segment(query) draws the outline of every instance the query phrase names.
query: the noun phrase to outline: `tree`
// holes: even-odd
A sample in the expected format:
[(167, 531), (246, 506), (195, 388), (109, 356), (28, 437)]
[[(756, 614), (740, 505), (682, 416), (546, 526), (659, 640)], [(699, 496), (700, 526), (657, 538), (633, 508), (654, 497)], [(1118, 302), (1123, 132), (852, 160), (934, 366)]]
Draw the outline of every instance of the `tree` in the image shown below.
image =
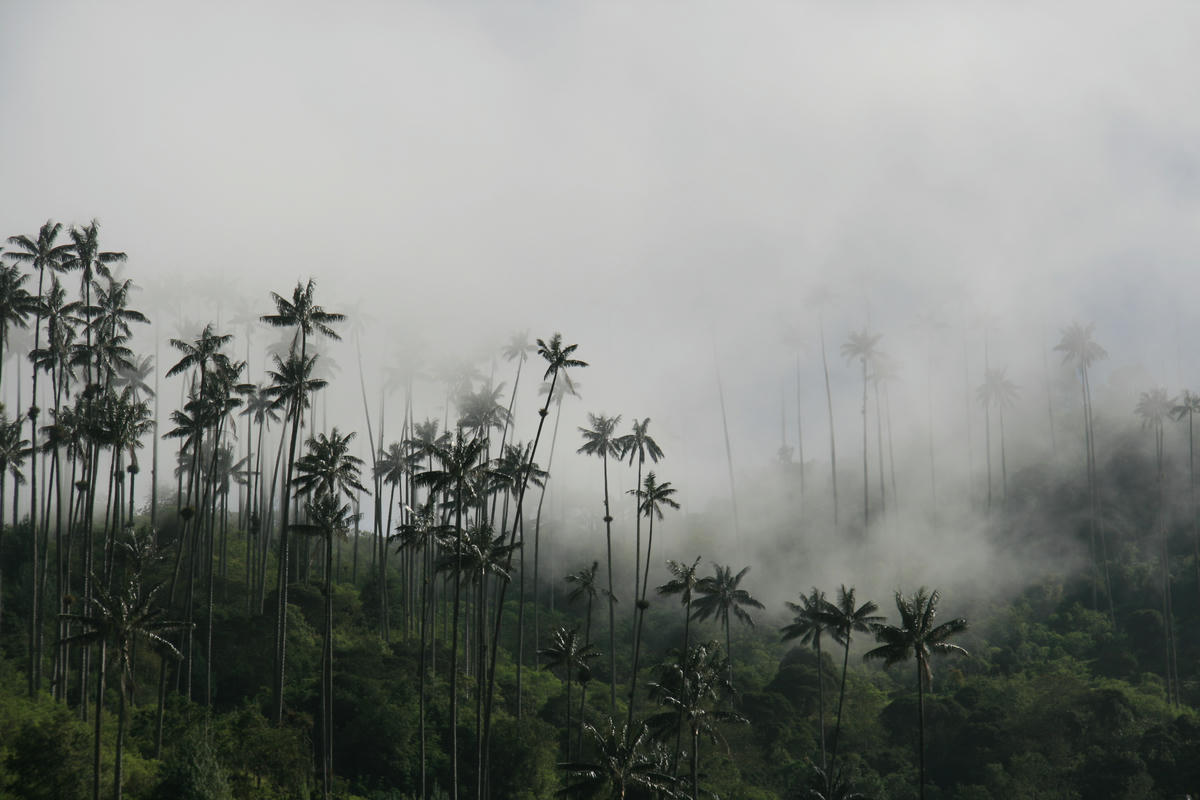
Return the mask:
[[(275, 722), (281, 724), (283, 709), (283, 681), (286, 659), (286, 630), (288, 567), (287, 537), (290, 505), (288, 491), (293, 479), (297, 439), (309, 390), (326, 385), (323, 380), (310, 378), (315, 357), (310, 359), (307, 353), (309, 335), (320, 334), (335, 340), (341, 339), (331, 326), (346, 319), (339, 313), (329, 312), (315, 303), (315, 281), (310, 278), (306, 284), (297, 283), (290, 300), (272, 292), (276, 313), (262, 316), (260, 320), (274, 327), (295, 328), (291, 351), (286, 363), (276, 355), (276, 362), (282, 373), (286, 364), (291, 365), (287, 390), (290, 394), (287, 412), (291, 425), (287, 464), (281, 506), (280, 549), (278, 588), (278, 609), (276, 623)], [(300, 344), (298, 359), (293, 363), (298, 338)], [(281, 398), (285, 395), (280, 391), (274, 395)]]
[(804, 645), (811, 645), (816, 653), (819, 708), (819, 741), (821, 756), (821, 769), (825, 771), (828, 767), (826, 756), (824, 712), (824, 666), (821, 648), (821, 638), (829, 627), (828, 603), (825, 599), (824, 593), (813, 587), (810, 594), (800, 596), (801, 604), (786, 602), (787, 606), (795, 615), (792, 623), (782, 628), (782, 640), (787, 641), (797, 639)]
[[(319, 738), (322, 754), (323, 797), (330, 800), (332, 786), (333, 758), (332, 736), (333, 730), (332, 670), (333, 666), (332, 605), (333, 542), (335, 536), (344, 538), (355, 520), (349, 504), (340, 504), (340, 491), (348, 485), (357, 486), (357, 477), (342, 470), (335, 486), (331, 489), (327, 483), (319, 483), (304, 506), (310, 522), (292, 526), (295, 531), (320, 537), (325, 546), (324, 615), (321, 684), (321, 728)], [(332, 439), (339, 438), (335, 428)], [(307, 471), (301, 478), (314, 474)], [(313, 448), (313, 440), (308, 444)]]
[(740, 587), (740, 583), (751, 567), (744, 567), (736, 576), (732, 574), (731, 567), (714, 564), (714, 574), (701, 579), (696, 585), (696, 590), (701, 596), (695, 603), (695, 616), (700, 622), (712, 616), (722, 624), (725, 632), (726, 650), (729, 654), (728, 662), (729, 670), (729, 685), (733, 686), (732, 659), (732, 651), (730, 645), (730, 611), (740, 622), (752, 628), (755, 623), (745, 607), (761, 609), (765, 607), (748, 592)]
[(566, 701), (565, 755), (570, 759), (571, 717), (571, 685), (573, 680), (577, 678), (584, 684), (590, 679), (590, 669), (586, 662), (600, 655), (590, 644), (586, 645), (581, 641), (577, 628), (568, 628), (560, 626), (551, 637), (551, 644), (547, 647), (539, 650), (539, 655), (545, 659), (543, 667), (550, 669), (561, 669), (567, 694)]
[(844, 648), (843, 669), (840, 683), (838, 709), (832, 746), (832, 761), (836, 764), (844, 704), (850, 644), (853, 633), (857, 632), (864, 633), (872, 631), (876, 625), (885, 622), (885, 617), (875, 615), (878, 607), (873, 601), (866, 601), (860, 606), (856, 606), (855, 587), (847, 589), (844, 584), (839, 588), (837, 604), (825, 602), (824, 609), (827, 629), (836, 641), (842, 644)]
[[(638, 508), (639, 520), (644, 514), (649, 520), (648, 541), (645, 573), (640, 591), (640, 597), (635, 597), (636, 608), (634, 661), (630, 685), (629, 716), (626, 725), (632, 725), (633, 702), (639, 668), (640, 650), (645, 613), (649, 605), (646, 598), (653, 538), (653, 526), (655, 518), (663, 520), (663, 508), (679, 509), (681, 505), (672, 498), (676, 491), (669, 482), (658, 484), (655, 472), (651, 471), (646, 476), (641, 488), (630, 491), (639, 499)], [(639, 590), (635, 584), (635, 593)]]
[[(6, 478), (10, 475), (16, 484), (23, 484), (26, 479), (21, 465), (30, 452), (28, 440), (21, 438), (20, 429), (20, 418), (9, 422), (0, 409), (0, 542), (2, 540), (4, 513), (4, 503)], [(0, 569), (0, 619), (2, 619), (3, 603), (3, 571)]]
[(558, 765), (573, 782), (560, 792), (565, 796), (587, 798), (607, 797), (613, 800), (622, 800), (635, 791), (673, 796), (675, 781), (666, 769), (666, 753), (652, 741), (649, 728), (645, 722), (625, 725), (618, 729), (614, 720), (610, 718), (602, 731), (589, 723), (582, 724), (594, 746), (595, 755), (589, 761), (569, 761)]
[[(641, 500), (639, 495), (642, 485), (642, 470), (647, 457), (656, 464), (664, 455), (660, 447), (646, 432), (651, 419), (647, 417), (641, 421), (634, 419), (632, 432), (617, 438), (617, 446), (628, 459), (630, 465), (637, 459), (637, 479), (634, 490), (627, 493), (635, 496), (635, 567), (633, 596), (636, 602), (639, 592), (641, 565)], [(637, 634), (635, 629), (635, 654), (637, 649)], [(647, 572), (649, 568), (649, 551), (646, 560)], [(637, 627), (635, 602), (635, 615), (634, 626)]]
[(23, 286), (29, 276), (22, 273), (17, 265), (0, 263), (0, 365), (2, 365), (5, 348), (7, 344), (8, 331), (10, 327), (19, 328), (28, 328), (28, 317), (35, 309), (37, 301)]
[(607, 566), (609, 599), (610, 677), (610, 714), (616, 716), (615, 633), (615, 613), (613, 601), (613, 583), (611, 532), (612, 517), (610, 509), (607, 466), (609, 457), (620, 458), (622, 452), (615, 433), (616, 428), (622, 416), (611, 417), (588, 413), (590, 428), (579, 428), (585, 442), (576, 452), (599, 457), (603, 461), (605, 522), (606, 530)]
[(650, 684), (651, 696), (668, 709), (650, 717), (646, 724), (661, 737), (686, 728), (690, 735), (690, 775), (692, 800), (699, 800), (698, 778), (700, 737), (704, 736), (714, 743), (721, 741), (718, 724), (727, 722), (746, 723), (747, 720), (734, 712), (722, 710), (717, 707), (722, 696), (733, 696), (733, 687), (725, 677), (728, 672), (728, 659), (722, 656), (719, 646), (714, 642), (691, 647), (678, 662), (664, 664), (660, 669), (659, 680)]
[(874, 629), (879, 646), (864, 654), (864, 660), (882, 660), (885, 668), (907, 661), (911, 658), (915, 660), (918, 697), (918, 741), (920, 797), (924, 800), (925, 793), (924, 718), (924, 693), (932, 682), (931, 655), (936, 654), (960, 653), (966, 655), (967, 650), (946, 640), (966, 630), (967, 621), (959, 617), (934, 627), (933, 623), (941, 595), (936, 589), (931, 594), (923, 587), (907, 599), (898, 591), (895, 597), (901, 625), (878, 624)]
[(127, 701), (133, 687), (133, 655), (135, 642), (143, 640), (176, 657), (180, 656), (179, 652), (162, 634), (187, 627), (187, 623), (159, 619), (162, 611), (153, 606), (153, 600), (163, 584), (157, 584), (143, 594), (140, 590), (140, 571), (135, 571), (125, 583), (120, 593), (110, 592), (104, 582), (95, 578), (92, 582), (96, 595), (93, 610), (79, 614), (64, 614), (65, 618), (83, 625), (86, 631), (68, 638), (71, 643), (100, 644), (100, 675), (98, 681), (95, 721), (93, 799), (99, 799), (100, 761), (101, 703), (104, 695), (106, 648), (110, 646), (120, 682), (118, 694), (119, 704), (116, 759), (114, 771), (114, 797), (119, 800), (121, 796), (123, 742), (127, 713)]
[(1176, 402), (1162, 387), (1141, 394), (1134, 412), (1142, 418), (1143, 427), (1151, 430), (1155, 439), (1157, 504), (1156, 525), (1159, 535), (1161, 574), (1161, 591), (1165, 634), (1165, 667), (1164, 674), (1168, 700), (1179, 706), (1179, 683), (1176, 666), (1176, 649), (1174, 635), (1174, 618), (1171, 597), (1171, 585), (1168, 536), (1166, 520), (1167, 512), (1163, 469), (1164, 447), (1163, 423), (1169, 417)]
[(1089, 367), (1096, 361), (1106, 357), (1107, 353), (1093, 338), (1094, 324), (1083, 326), (1077, 322), (1062, 331), (1061, 339), (1055, 350), (1064, 353), (1063, 363), (1073, 363), (1080, 376), (1084, 417), (1086, 470), (1089, 498), (1089, 527), (1093, 566), (1098, 574), (1093, 586), (1093, 607), (1097, 609), (1096, 584), (1102, 582), (1107, 598), (1110, 621), (1115, 623), (1115, 613), (1108, 567), (1106, 542), (1104, 532), (1100, 525), (1094, 434), (1094, 421), (1090, 393)]
[(1018, 387), (1006, 375), (1005, 368), (993, 369), (986, 369), (984, 382), (978, 387), (977, 396), (985, 411), (985, 452), (988, 464), (987, 470), (988, 480), (988, 509), (992, 504), (992, 471), (990, 414), (993, 407), (997, 411), (999, 424), (1002, 478), (1002, 497), (1007, 499), (1007, 475), (1003, 412), (1005, 408), (1013, 406), (1018, 394)]
[(1194, 393), (1185, 389), (1170, 412), (1175, 421), (1187, 420), (1188, 434), (1189, 496), (1189, 512), (1193, 545), (1193, 560), (1197, 575), (1197, 586), (1200, 587), (1200, 510), (1197, 505), (1195, 460), (1194, 417), (1200, 410), (1200, 393)]
[(861, 412), (863, 424), (863, 464), (864, 482), (863, 486), (864, 516), (864, 533), (869, 527), (869, 500), (867, 414), (868, 406), (867, 394), (869, 382), (869, 370), (873, 361), (880, 356), (877, 346), (883, 335), (870, 333), (869, 329), (865, 328), (860, 332), (852, 332), (848, 340), (842, 345), (841, 352), (847, 360), (858, 360), (861, 364), (863, 388)]

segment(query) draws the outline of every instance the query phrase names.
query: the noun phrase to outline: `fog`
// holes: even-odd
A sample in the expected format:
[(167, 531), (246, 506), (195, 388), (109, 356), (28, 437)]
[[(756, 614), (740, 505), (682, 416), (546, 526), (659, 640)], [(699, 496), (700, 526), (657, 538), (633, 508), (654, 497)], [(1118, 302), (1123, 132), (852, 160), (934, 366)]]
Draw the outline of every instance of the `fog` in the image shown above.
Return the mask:
[[(944, 4), (659, 4), (309, 3), (13, 3), (0, 6), (0, 232), (33, 234), (47, 217), (73, 225), (100, 220), (102, 248), (130, 254), (123, 274), (145, 289), (134, 301), (155, 323), (138, 333), (138, 350), (173, 364), (167, 339), (190, 336), (208, 320), (239, 336), (231, 350), (245, 358), (244, 321), (274, 311), (269, 295), (314, 277), (320, 305), (349, 315), (341, 343), (319, 345), (339, 366), (316, 411), (323, 422), (366, 434), (355, 346), (361, 340), (367, 400), (377, 426), (381, 391), (418, 352), (428, 373), (465, 359), (510, 391), (516, 367), (499, 355), (514, 330), (579, 344), (581, 398), (564, 403), (547, 514), (593, 557), (600, 556), (601, 463), (575, 454), (587, 412), (652, 419), (650, 431), (667, 454), (655, 471), (678, 488), (683, 509), (660, 524), (655, 557), (754, 563), (755, 591), (775, 604), (818, 582), (827, 590), (855, 582), (878, 598), (914, 584), (1011, 591), (1042, 571), (1071, 571), (1087, 554), (1004, 546), (987, 535), (984, 416), (975, 394), (987, 365), (1005, 369), (1020, 393), (1005, 419), (1008, 475), (1039, 466), (1083, 481), (1079, 382), (1053, 347), (1071, 322), (1091, 323), (1109, 355), (1092, 374), (1101, 424), (1132, 425), (1138, 391), (1197, 386), (1194, 253), (1200, 251), (1200, 108), (1195, 103), (1197, 7), (1185, 3), (952, 6)], [(884, 403), (896, 477), (869, 537), (862, 535), (862, 371), (840, 352), (850, 333), (872, 330), (897, 371)], [(833, 395), (841, 529), (833, 529), (821, 329)], [(534, 435), (540, 359), (524, 366), (515, 412), (519, 439)], [(419, 376), (414, 389), (415, 418), (446, 414), (445, 383)], [(798, 466), (782, 479), (778, 448), (798, 448), (797, 415), (802, 426), (806, 489), (800, 497)], [(262, 380), (265, 348), (280, 334), (251, 325), (250, 379)], [(733, 524), (717, 373), (724, 391), (738, 511)], [(880, 502), (874, 395), (867, 428), (872, 502)], [(398, 439), (405, 398), (397, 391), (386, 400), (386, 440)], [(631, 504), (632, 469), (613, 466), (614, 505)], [(162, 418), (179, 402), (180, 383), (162, 381)], [(993, 492), (1000, 492), (998, 431), (993, 429)], [(618, 536), (629, 538), (633, 508), (618, 513)], [(930, 443), (939, 514), (930, 515)], [(776, 544), (787, 526), (798, 531), (794, 550)]]

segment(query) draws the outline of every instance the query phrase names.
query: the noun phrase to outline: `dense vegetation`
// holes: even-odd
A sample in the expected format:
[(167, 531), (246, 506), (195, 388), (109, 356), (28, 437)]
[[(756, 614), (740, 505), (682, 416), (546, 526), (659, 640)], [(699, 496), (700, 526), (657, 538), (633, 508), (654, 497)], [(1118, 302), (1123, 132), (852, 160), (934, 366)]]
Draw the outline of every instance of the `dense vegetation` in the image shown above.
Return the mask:
[[(355, 456), (357, 422), (318, 426), (313, 399), (327, 389), (317, 348), (348, 320), (319, 304), (312, 280), (264, 300), (263, 322), (289, 333), (260, 386), (250, 383), (231, 336), (210, 325), (171, 343), (175, 359), (159, 365), (131, 350), (132, 328), (147, 318), (130, 306), (132, 283), (111, 271), (125, 254), (100, 250), (98, 227), (46, 224), (34, 237), (12, 237), (0, 271), (0, 344), (7, 355), (18, 329), (30, 332), (30, 408), (0, 417), (0, 521), (0, 633), (0, 797), (61, 798), (488, 797), (897, 798), (1172, 798), (1200, 791), (1200, 722), (1196, 717), (1200, 577), (1190, 441), (1196, 398), (1148, 391), (1137, 406), (1145, 428), (1095, 419), (1088, 369), (1105, 354), (1082, 325), (1066, 328), (1059, 346), (1082, 386), (1080, 468), (1063, 477), (1043, 466), (1008, 471), (1003, 414), (1016, 393), (1002, 371), (988, 368), (978, 396), (986, 412), (987, 487), (977, 500), (990, 538), (1017, 551), (1039, 536), (1045, 552), (1086, 553), (1084, 560), (1034, 569), (1015, 595), (957, 599), (923, 587), (852, 586), (830, 573), (819, 587), (796, 586), (787, 608), (763, 608), (749, 565), (713, 563), (655, 542), (655, 524), (686, 524), (648, 420), (593, 414), (571, 448), (594, 458), (604, 491), (603, 542), (573, 539), (567, 523), (542, 513), (558, 443), (561, 406), (572, 398), (587, 349), (555, 334), (532, 343), (522, 334), (502, 348), (515, 373), (512, 393), (465, 370), (449, 385), (457, 422), (415, 419), (411, 373), (401, 381), (402, 436), (391, 444), (363, 417), (369, 462)], [(785, 557), (822, 528), (869, 560), (872, 540), (897, 522), (894, 473), (888, 506), (880, 393), (887, 377), (878, 333), (852, 333), (842, 351), (862, 377), (862, 503), (836, 499), (836, 482), (856, 490), (857, 471), (830, 472), (827, 495), (786, 446), (756, 491), (786, 510), (762, 526), (758, 540)], [(176, 446), (173, 492), (152, 473), (149, 504), (135, 505), (144, 447)], [(155, 375), (186, 376), (188, 396), (159, 432)], [(544, 380), (542, 405), (520, 424), (512, 414), (518, 385), (532, 370)], [(566, 574), (548, 574), (541, 551), (559, 540), (575, 566)], [(1186, 467), (1165, 446), (1169, 418), (1186, 422)], [(633, 527), (633, 553), (618, 553), (620, 525)], [(82, 279), (75, 300), (63, 282), (72, 271)], [(537, 427), (528, 443), (514, 439), (531, 421)], [(880, 467), (871, 472), (872, 432)], [(948, 524), (930, 509), (927, 524)]]

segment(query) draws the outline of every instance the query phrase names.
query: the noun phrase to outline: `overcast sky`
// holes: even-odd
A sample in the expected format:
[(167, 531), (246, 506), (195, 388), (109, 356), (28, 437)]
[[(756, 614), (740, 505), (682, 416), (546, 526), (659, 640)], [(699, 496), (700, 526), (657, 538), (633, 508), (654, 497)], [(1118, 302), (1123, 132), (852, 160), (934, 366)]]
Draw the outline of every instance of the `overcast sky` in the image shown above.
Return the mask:
[[(4, 2), (0, 6), (0, 231), (33, 234), (48, 216), (69, 224), (100, 220), (104, 247), (129, 252), (127, 275), (143, 286), (165, 337), (182, 318), (199, 322), (272, 311), (267, 295), (313, 276), (325, 308), (349, 312), (369, 326), (368, 383), (378, 392), (377, 367), (395, 363), (394, 351), (420, 340), (438, 359), (492, 352), (517, 328), (544, 337), (559, 329), (592, 366), (579, 375), (585, 398), (564, 425), (579, 425), (586, 410), (651, 418), (669, 459), (660, 470), (688, 487), (693, 507), (723, 486), (723, 448), (713, 366), (723, 373), (735, 459), (747, 470), (771, 462), (778, 444), (782, 384), (794, 405), (793, 360), (800, 354), (807, 457), (820, 460), (827, 439), (815, 311), (806, 300), (823, 283), (834, 292), (824, 321), (847, 461), (856, 442), (858, 372), (837, 353), (849, 331), (870, 325), (906, 374), (895, 401), (924, 409), (925, 372), (960, 389), (964, 367), (982, 375), (982, 318), (989, 318), (992, 365), (1009, 364), (1036, 412), (1044, 351), (1071, 320), (1091, 321), (1112, 356), (1100, 369), (1131, 368), (1174, 391), (1199, 377), (1195, 368), (1200, 140), (1200, 6), (1186, 3), (390, 3)], [(352, 355), (342, 355), (342, 390), (329, 413), (345, 428), (363, 428)], [(928, 352), (913, 323), (931, 311), (949, 323)], [(947, 393), (936, 411), (962, 410)], [(510, 366), (501, 360), (496, 379), (511, 381)]]

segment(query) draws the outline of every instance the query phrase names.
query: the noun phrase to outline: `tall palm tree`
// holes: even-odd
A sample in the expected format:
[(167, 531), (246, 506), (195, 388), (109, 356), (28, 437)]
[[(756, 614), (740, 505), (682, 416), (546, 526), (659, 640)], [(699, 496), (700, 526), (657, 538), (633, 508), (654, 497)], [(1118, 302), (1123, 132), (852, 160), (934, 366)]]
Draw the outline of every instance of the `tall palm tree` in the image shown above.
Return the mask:
[(823, 321), (824, 317), (824, 309), (831, 297), (830, 293), (826, 287), (822, 286), (811, 292), (808, 301), (809, 306), (817, 309), (819, 336), (830, 437), (831, 471), (831, 480), (833, 507), (833, 527), (837, 529), (839, 517), (838, 506), (836, 451), (833, 407)]
[(65, 613), (63, 618), (84, 625), (84, 632), (68, 638), (69, 643), (99, 644), (101, 650), (95, 720), (93, 763), (93, 800), (98, 800), (100, 793), (100, 740), (102, 715), (100, 705), (103, 699), (106, 667), (106, 650), (110, 645), (120, 681), (118, 695), (119, 705), (116, 756), (114, 767), (114, 797), (119, 800), (122, 795), (122, 775), (123, 743), (127, 714), (126, 706), (133, 687), (133, 658), (135, 643), (140, 640), (150, 643), (163, 652), (179, 657), (179, 652), (162, 634), (184, 628), (187, 623), (160, 619), (162, 610), (154, 607), (153, 600), (163, 584), (158, 584), (142, 594), (140, 590), (140, 575), (134, 574), (119, 593), (110, 592), (104, 582), (97, 578), (92, 581), (96, 595), (93, 610), (79, 614)]
[(873, 631), (875, 626), (886, 621), (884, 617), (875, 615), (879, 607), (872, 601), (865, 602), (860, 606), (856, 605), (855, 587), (846, 588), (844, 584), (839, 589), (837, 603), (825, 602), (825, 623), (834, 640), (842, 644), (844, 649), (843, 667), (839, 692), (838, 710), (832, 745), (832, 762), (836, 765), (845, 695), (849, 652), (852, 635), (856, 632), (864, 633)]
[[(9, 421), (0, 409), (0, 540), (2, 540), (4, 513), (5, 477), (10, 476), (17, 485), (25, 483), (25, 476), (21, 465), (30, 453), (28, 440), (21, 438), (20, 429), (21, 419)], [(3, 619), (3, 571), (0, 569), (0, 619)]]
[(416, 483), (430, 487), (431, 492), (452, 493), (454, 500), (454, 551), (456, 562), (453, 570), (454, 580), (454, 596), (452, 618), (452, 642), (450, 676), (451, 782), (453, 800), (457, 800), (458, 766), (457, 730), (458, 708), (457, 691), (459, 628), (461, 608), (462, 544), (464, 507), (467, 488), (476, 480), (480, 467), (479, 462), (483, 449), (483, 442), (475, 437), (466, 441), (460, 428), (452, 445), (438, 450), (435, 454), (441, 469), (427, 470), (415, 476)]
[[(327, 800), (331, 797), (333, 766), (333, 749), (332, 742), (333, 724), (332, 673), (333, 667), (332, 606), (333, 542), (335, 536), (344, 538), (354, 522), (354, 516), (349, 503), (341, 504), (339, 489), (358, 484), (357, 477), (349, 475), (345, 469), (327, 469), (327, 474), (341, 474), (334, 482), (342, 485), (331, 489), (326, 481), (318, 481), (305, 505), (309, 523), (293, 525), (293, 530), (320, 537), (325, 545), (324, 615), (321, 684), (321, 728), (319, 738), (322, 754), (323, 797)], [(302, 478), (320, 471), (315, 470), (298, 476)]]
[(584, 439), (584, 443), (576, 452), (601, 458), (603, 465), (604, 491), (604, 521), (606, 528), (607, 567), (609, 599), (610, 675), (610, 713), (615, 716), (616, 712), (615, 693), (616, 689), (615, 660), (615, 621), (611, 537), (611, 529), (612, 517), (610, 507), (607, 466), (609, 457), (620, 458), (622, 453), (618, 439), (615, 435), (616, 426), (620, 423), (621, 416), (610, 417), (588, 413), (590, 428), (578, 428)]
[(930, 659), (933, 654), (968, 653), (963, 647), (949, 643), (948, 639), (966, 630), (968, 622), (960, 617), (935, 626), (933, 622), (941, 595), (936, 589), (930, 594), (923, 586), (909, 598), (897, 592), (895, 597), (901, 625), (878, 624), (874, 629), (879, 646), (864, 654), (864, 660), (882, 660), (886, 668), (904, 662), (911, 658), (915, 660), (918, 697), (918, 741), (920, 798), (925, 798), (924, 695), (933, 680)]
[(1011, 408), (1018, 396), (1018, 386), (1006, 377), (1006, 368), (993, 369), (986, 369), (984, 382), (978, 387), (977, 396), (985, 411), (985, 455), (988, 463), (987, 472), (988, 481), (987, 506), (990, 510), (992, 503), (992, 471), (990, 414), (993, 408), (997, 410), (999, 424), (1002, 480), (1002, 497), (1007, 499), (1007, 476), (1003, 413), (1005, 408)]
[[(598, 586), (597, 576), (599, 565), (598, 561), (593, 561), (592, 567), (579, 570), (566, 576), (564, 580), (575, 585), (568, 596), (568, 603), (574, 603), (582, 599), (586, 599), (586, 619), (584, 631), (584, 647), (591, 646), (590, 630), (593, 617), (593, 607), (595, 599), (605, 591)], [(577, 749), (582, 747), (583, 725), (585, 721), (584, 714), (586, 699), (586, 683), (581, 687), (580, 718), (581, 724)]]
[[(646, 432), (651, 419), (647, 417), (641, 421), (634, 419), (632, 432), (617, 438), (617, 445), (621, 452), (628, 457), (630, 465), (637, 459), (637, 481), (634, 489), (628, 493), (635, 496), (635, 516), (636, 520), (634, 592), (632, 596), (637, 601), (639, 590), (641, 567), (641, 501), (638, 494), (642, 486), (642, 470), (647, 457), (656, 464), (664, 455), (660, 447)], [(646, 568), (649, 569), (649, 554), (647, 554)], [(634, 626), (636, 630), (636, 601)], [(637, 647), (635, 629), (635, 652)]]
[(880, 353), (877, 347), (882, 335), (872, 333), (865, 327), (862, 331), (852, 332), (849, 338), (841, 347), (842, 354), (848, 360), (858, 360), (861, 365), (863, 388), (861, 411), (863, 426), (863, 471), (864, 533), (869, 529), (869, 497), (867, 420), (869, 373), (873, 361), (879, 357)]
[(676, 782), (665, 768), (665, 753), (652, 741), (648, 725), (644, 722), (617, 727), (615, 721), (609, 718), (607, 725), (602, 731), (589, 723), (582, 724), (593, 744), (594, 755), (590, 761), (569, 761), (558, 765), (573, 782), (560, 792), (567, 797), (594, 798), (606, 797), (612, 800), (622, 800), (639, 792), (672, 797)]
[(630, 684), (629, 717), (626, 724), (632, 724), (634, 694), (636, 690), (644, 616), (649, 604), (646, 598), (653, 538), (653, 525), (656, 516), (661, 521), (664, 517), (663, 508), (679, 509), (681, 505), (672, 498), (676, 491), (669, 482), (658, 483), (655, 472), (651, 471), (646, 475), (642, 488), (629, 492), (636, 495), (639, 501), (638, 508), (639, 519), (644, 515), (649, 519), (648, 541), (645, 576), (640, 590), (640, 596), (636, 596), (639, 587), (635, 586), (635, 604), (638, 612), (635, 621), (635, 642), (633, 668)]
[(1197, 506), (1196, 483), (1194, 425), (1194, 415), (1200, 412), (1200, 394), (1185, 390), (1180, 396), (1171, 411), (1172, 418), (1177, 421), (1187, 420), (1188, 432), (1189, 498), (1189, 512), (1192, 532), (1194, 568), (1197, 574), (1197, 586), (1200, 587), (1200, 510)]
[(511, 422), (522, 369), (530, 353), (535, 351), (535, 347), (529, 340), (529, 331), (526, 329), (512, 334), (509, 342), (503, 347), (502, 354), (507, 361), (517, 361), (517, 370), (509, 402), (504, 419), (505, 423), (501, 441), (501, 451), (507, 441), (507, 435)]
[(1135, 410), (1142, 419), (1143, 427), (1150, 429), (1154, 435), (1156, 458), (1156, 481), (1158, 504), (1156, 525), (1159, 535), (1161, 574), (1161, 587), (1165, 636), (1165, 669), (1164, 673), (1168, 699), (1178, 705), (1179, 701), (1179, 691), (1174, 633), (1174, 618), (1172, 605), (1168, 537), (1166, 518), (1167, 513), (1165, 492), (1163, 462), (1164, 452), (1164, 435), (1163, 424), (1176, 404), (1176, 400), (1169, 397), (1165, 389), (1160, 387), (1141, 394)]
[(747, 566), (734, 576), (730, 566), (714, 564), (714, 574), (701, 579), (696, 585), (696, 592), (701, 595), (695, 602), (695, 616), (698, 622), (713, 617), (722, 624), (725, 634), (729, 671), (729, 685), (733, 686), (732, 653), (730, 643), (730, 611), (740, 622), (752, 628), (755, 623), (745, 607), (761, 609), (765, 607), (745, 589), (740, 588), (741, 581), (751, 568)]
[(795, 616), (792, 623), (782, 628), (782, 641), (799, 639), (801, 644), (812, 646), (816, 653), (819, 708), (819, 738), (822, 770), (829, 769), (826, 755), (824, 711), (824, 665), (821, 648), (821, 638), (829, 629), (828, 606), (824, 593), (813, 587), (810, 594), (800, 596), (801, 604), (785, 603)]
[[(7, 336), (10, 326), (16, 328), (28, 328), (28, 317), (36, 309), (37, 301), (23, 285), (27, 281), (29, 276), (23, 273), (17, 264), (6, 264), (0, 261), (0, 365), (2, 365), (4, 352), (7, 342)], [(0, 370), (0, 385), (2, 385), (2, 370)]]
[(746, 723), (747, 720), (734, 712), (722, 710), (718, 707), (722, 697), (732, 697), (733, 688), (725, 676), (728, 672), (728, 659), (723, 656), (716, 641), (691, 647), (678, 662), (664, 664), (661, 668), (659, 680), (650, 684), (650, 693), (668, 709), (652, 716), (646, 721), (650, 728), (663, 738), (686, 728), (690, 735), (690, 778), (692, 800), (699, 800), (698, 777), (700, 737), (704, 737), (715, 743), (721, 740), (718, 723)]
[(1084, 417), (1086, 470), (1089, 498), (1089, 524), (1093, 566), (1098, 574), (1093, 587), (1093, 607), (1098, 608), (1095, 584), (1102, 581), (1107, 597), (1110, 621), (1115, 622), (1115, 613), (1109, 576), (1106, 541), (1100, 522), (1094, 435), (1094, 420), (1090, 391), (1089, 368), (1096, 361), (1106, 357), (1107, 353), (1093, 338), (1094, 324), (1083, 326), (1076, 322), (1062, 331), (1061, 339), (1055, 350), (1064, 353), (1063, 363), (1073, 363), (1080, 375)]
[(591, 676), (587, 661), (599, 656), (599, 652), (582, 641), (576, 628), (569, 629), (560, 626), (551, 637), (551, 645), (538, 651), (545, 660), (542, 667), (550, 669), (561, 669), (567, 694), (566, 703), (565, 753), (567, 758), (571, 757), (570, 743), (572, 730), (571, 719), (571, 683), (577, 679), (583, 684)]
[[(301, 372), (309, 373), (313, 365), (308, 356), (308, 338), (318, 334), (337, 341), (340, 337), (331, 326), (345, 320), (341, 313), (329, 312), (315, 302), (315, 281), (310, 278), (306, 284), (297, 283), (290, 300), (272, 291), (271, 296), (276, 308), (276, 313), (262, 316), (260, 320), (274, 327), (295, 328), (292, 344), (294, 354), (299, 343), (298, 365)], [(308, 391), (307, 379), (296, 384), (297, 393), (287, 409), (291, 426), (287, 463), (281, 503), (280, 552), (278, 603), (276, 632), (275, 717), (277, 724), (282, 722), (283, 702), (283, 680), (286, 658), (286, 605), (288, 568), (287, 559), (287, 536), (290, 504), (288, 494), (293, 478), (297, 442)], [(282, 366), (282, 360), (277, 357), (276, 362)]]

